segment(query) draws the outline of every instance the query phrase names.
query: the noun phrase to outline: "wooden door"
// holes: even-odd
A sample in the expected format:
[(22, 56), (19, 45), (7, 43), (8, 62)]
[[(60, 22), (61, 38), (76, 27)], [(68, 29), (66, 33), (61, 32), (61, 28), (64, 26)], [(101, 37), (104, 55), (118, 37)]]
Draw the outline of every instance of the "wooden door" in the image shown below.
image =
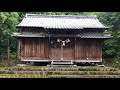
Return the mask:
[[(64, 45), (62, 50), (61, 45), (61, 43), (56, 41), (59, 39), (58, 38), (52, 38), (50, 40), (50, 55), (49, 56), (51, 60), (61, 60), (62, 57), (64, 61), (65, 60), (73, 60), (74, 56), (74, 39), (72, 38), (70, 38), (69, 37), (70, 42), (69, 43), (65, 43), (65, 47)], [(60, 40), (64, 40), (63, 41), (69, 38), (60, 38), (59, 37)]]

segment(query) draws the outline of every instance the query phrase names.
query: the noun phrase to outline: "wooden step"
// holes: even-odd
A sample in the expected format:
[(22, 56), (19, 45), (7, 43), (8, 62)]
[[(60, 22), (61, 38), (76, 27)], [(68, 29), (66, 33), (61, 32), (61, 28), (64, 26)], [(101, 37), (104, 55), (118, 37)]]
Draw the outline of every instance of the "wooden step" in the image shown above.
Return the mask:
[(53, 61), (52, 60), (51, 65), (73, 65), (73, 62), (71, 61)]
[(61, 64), (62, 65), (58, 64), (59, 65), (55, 64), (57, 65), (49, 65), (49, 67), (56, 68), (71, 68), (72, 67), (73, 69), (74, 65), (68, 64), (70, 65), (65, 64), (67, 65), (63, 64), (65, 65)]

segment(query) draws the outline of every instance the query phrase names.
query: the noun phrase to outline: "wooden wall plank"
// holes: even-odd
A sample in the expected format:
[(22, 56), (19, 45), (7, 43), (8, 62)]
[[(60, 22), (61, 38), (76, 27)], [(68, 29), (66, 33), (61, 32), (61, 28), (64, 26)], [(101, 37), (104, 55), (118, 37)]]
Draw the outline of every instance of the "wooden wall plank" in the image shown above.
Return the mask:
[(23, 57), (26, 58), (27, 56), (27, 58), (42, 59), (47, 59), (48, 57), (48, 49), (49, 51), (48, 46), (49, 48), (48, 44), (49, 46), (48, 41), (46, 38), (24, 38), (23, 41), (24, 42), (22, 52), (23, 53)]
[(87, 60), (88, 59), (98, 59), (102, 58), (102, 48), (101, 41), (98, 39), (84, 39), (78, 38), (76, 39), (75, 50), (75, 59), (82, 59), (80, 60), (85, 59)]

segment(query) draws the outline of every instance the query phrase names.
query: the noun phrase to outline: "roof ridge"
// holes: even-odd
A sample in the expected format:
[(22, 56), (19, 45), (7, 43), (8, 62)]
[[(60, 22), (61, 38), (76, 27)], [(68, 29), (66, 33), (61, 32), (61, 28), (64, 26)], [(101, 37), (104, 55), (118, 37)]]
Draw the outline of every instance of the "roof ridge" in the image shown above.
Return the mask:
[(97, 18), (97, 16), (95, 15), (53, 15), (41, 14), (30, 14), (26, 13), (25, 17), (27, 18), (28, 17), (66, 17), (70, 18), (68, 17), (72, 18), (70, 17), (77, 18)]

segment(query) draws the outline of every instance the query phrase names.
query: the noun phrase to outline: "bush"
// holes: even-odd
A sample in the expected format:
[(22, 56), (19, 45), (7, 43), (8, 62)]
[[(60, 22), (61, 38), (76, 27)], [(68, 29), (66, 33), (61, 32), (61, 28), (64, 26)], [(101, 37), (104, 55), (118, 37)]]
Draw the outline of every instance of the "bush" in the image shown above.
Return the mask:
[(116, 60), (115, 59), (112, 63), (113, 67), (118, 68), (120, 68), (120, 61)]

